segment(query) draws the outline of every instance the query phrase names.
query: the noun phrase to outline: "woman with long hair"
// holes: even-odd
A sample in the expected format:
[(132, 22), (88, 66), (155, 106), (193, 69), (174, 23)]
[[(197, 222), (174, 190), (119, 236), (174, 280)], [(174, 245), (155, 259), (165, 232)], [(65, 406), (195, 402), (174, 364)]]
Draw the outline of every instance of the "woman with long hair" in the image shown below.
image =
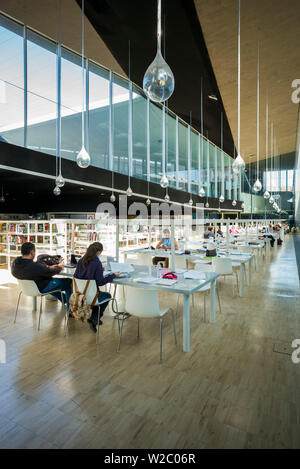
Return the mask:
[[(85, 254), (78, 262), (74, 276), (75, 278), (87, 280), (95, 280), (98, 288), (106, 284), (111, 282), (114, 278), (120, 276), (119, 272), (105, 276), (103, 274), (103, 267), (99, 257), (103, 250), (103, 245), (99, 242), (93, 242), (88, 248)], [(96, 328), (98, 316), (98, 306), (94, 306), (91, 317), (88, 321), (93, 331), (97, 332)], [(110, 299), (111, 295), (107, 292), (99, 291), (99, 297), (98, 295), (99, 302)], [(108, 303), (106, 302), (100, 305), (100, 318), (102, 317)], [(101, 319), (99, 324), (102, 324)]]

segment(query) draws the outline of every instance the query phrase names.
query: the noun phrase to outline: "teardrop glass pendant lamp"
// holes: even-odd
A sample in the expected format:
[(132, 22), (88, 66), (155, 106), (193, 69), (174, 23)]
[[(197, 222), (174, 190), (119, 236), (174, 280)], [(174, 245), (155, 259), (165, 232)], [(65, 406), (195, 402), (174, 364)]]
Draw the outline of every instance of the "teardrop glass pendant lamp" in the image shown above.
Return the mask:
[(262, 189), (262, 184), (260, 180), (259, 179), (259, 161), (260, 145), (260, 141), (259, 139), (260, 135), (259, 130), (260, 116), (259, 109), (259, 105), (260, 99), (259, 101), (260, 96), (259, 81), (259, 46), (258, 48), (257, 69), (257, 172), (257, 178), (254, 184), (252, 190), (256, 193), (260, 192)]
[(62, 175), (61, 147), (61, 60), (62, 24), (61, 6), (62, 0), (59, 1), (58, 21), (59, 25), (58, 26), (58, 36), (59, 34), (57, 45), (57, 72), (58, 84), (57, 91), (58, 101), (59, 105), (57, 109), (57, 133), (56, 135), (57, 139), (56, 148), (56, 152), (58, 160), (58, 164), (56, 163), (56, 170), (58, 173), (56, 179), (56, 186), (60, 188), (65, 185), (65, 180)]
[(53, 188), (53, 193), (55, 196), (59, 196), (61, 193), (61, 189), (57, 186), (55, 186), (54, 190)]
[(258, 178), (257, 178), (253, 186), (253, 191), (256, 193), (260, 192), (262, 189), (262, 184)]
[(4, 203), (5, 201), (5, 199), (3, 191), (3, 185), (2, 188), (0, 200), (0, 203)]
[(163, 105), (162, 116), (162, 175), (160, 181), (160, 186), (163, 188), (167, 188), (169, 183), (168, 179), (166, 175), (166, 131), (165, 112), (166, 112), (165, 108), (165, 104)]
[(225, 200), (223, 195), (222, 194), (219, 198), (219, 202), (221, 203), (225, 202), (223, 201)]
[(82, 92), (82, 147), (76, 158), (77, 165), (81, 168), (84, 169), (90, 166), (91, 160), (90, 156), (86, 149), (85, 134), (85, 128), (86, 94), (86, 78), (85, 74), (84, 55), (84, 22), (85, 17), (84, 10), (84, 0), (82, 0), (82, 83), (83, 87)]
[[(265, 168), (266, 174), (268, 174), (268, 134), (268, 97), (267, 95), (266, 112), (266, 148), (265, 163), (266, 167)], [(270, 194), (268, 190), (265, 188), (266, 189), (263, 195), (264, 199), (267, 200), (270, 198)]]
[(175, 84), (174, 76), (170, 68), (164, 59), (161, 52), (161, 0), (158, 0), (157, 5), (157, 52), (155, 58), (146, 71), (143, 81), (143, 88), (146, 95), (151, 101), (158, 102), (163, 102), (169, 99), (174, 90)]
[(232, 202), (232, 206), (235, 207), (237, 203), (236, 200), (233, 200)]
[(112, 191), (112, 193), (110, 197), (110, 200), (113, 204), (115, 202), (116, 198), (114, 193)]
[(202, 186), (199, 192), (199, 196), (201, 197), (205, 197), (205, 191), (203, 187)]
[(232, 169), (234, 174), (239, 174), (245, 170), (245, 162), (240, 153), (240, 0), (239, 0), (238, 15), (238, 146), (237, 151), (238, 155), (235, 159), (232, 164)]

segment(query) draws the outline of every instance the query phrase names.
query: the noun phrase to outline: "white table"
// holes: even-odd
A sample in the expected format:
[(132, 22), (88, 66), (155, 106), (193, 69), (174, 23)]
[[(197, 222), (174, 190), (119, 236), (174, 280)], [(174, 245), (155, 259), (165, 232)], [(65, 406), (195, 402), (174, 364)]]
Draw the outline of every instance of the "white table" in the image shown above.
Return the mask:
[(178, 281), (171, 286), (167, 286), (156, 284), (143, 284), (145, 283), (135, 281), (135, 279), (143, 276), (150, 277), (148, 276), (156, 277), (156, 267), (138, 266), (134, 265), (134, 272), (129, 275), (131, 276), (124, 278), (116, 278), (113, 280), (113, 284), (141, 288), (154, 291), (162, 291), (170, 293), (183, 294), (183, 352), (190, 352), (190, 297), (192, 295), (203, 287), (210, 283), (211, 285), (211, 316), (210, 323), (216, 323), (216, 279), (220, 276), (214, 272), (205, 272), (205, 280), (196, 280), (184, 279), (182, 274), (178, 276)]
[[(237, 262), (241, 264), (241, 278), (240, 293), (240, 297), (244, 297), (245, 295), (244, 291), (245, 289), (245, 268), (247, 263), (249, 263), (249, 286), (253, 285), (252, 284), (252, 263), (254, 256), (253, 254), (245, 254), (247, 253), (239, 254), (228, 254), (226, 253), (222, 254), (218, 253), (217, 257), (220, 257), (231, 260), (233, 262)], [(195, 263), (199, 262), (202, 263), (202, 259), (198, 256), (198, 257), (193, 259), (192, 262)], [(209, 259), (203, 259), (206, 262), (211, 262), (213, 258)]]

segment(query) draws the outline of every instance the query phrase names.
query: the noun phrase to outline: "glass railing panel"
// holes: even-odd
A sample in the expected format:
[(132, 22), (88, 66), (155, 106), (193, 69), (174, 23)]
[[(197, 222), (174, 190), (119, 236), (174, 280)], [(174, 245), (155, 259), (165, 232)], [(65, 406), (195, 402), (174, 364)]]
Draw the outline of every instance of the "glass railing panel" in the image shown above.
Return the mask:
[(145, 97), (136, 86), (133, 86), (133, 159), (132, 166), (133, 176), (143, 180), (147, 180), (147, 100)]
[(93, 165), (105, 169), (109, 169), (109, 71), (90, 62), (89, 65), (89, 149)]
[(127, 175), (129, 166), (128, 161), (128, 133), (129, 99), (129, 84), (127, 80), (115, 74), (113, 76), (113, 117), (114, 137), (113, 135), (114, 143), (114, 171)]
[(173, 116), (166, 112), (166, 157), (167, 175), (169, 182), (169, 186), (175, 188), (176, 186), (176, 120)]
[(186, 191), (188, 190), (188, 160), (187, 156), (188, 154), (188, 126), (179, 121), (178, 125), (178, 129), (179, 151), (179, 169), (178, 173), (179, 181), (179, 189)]

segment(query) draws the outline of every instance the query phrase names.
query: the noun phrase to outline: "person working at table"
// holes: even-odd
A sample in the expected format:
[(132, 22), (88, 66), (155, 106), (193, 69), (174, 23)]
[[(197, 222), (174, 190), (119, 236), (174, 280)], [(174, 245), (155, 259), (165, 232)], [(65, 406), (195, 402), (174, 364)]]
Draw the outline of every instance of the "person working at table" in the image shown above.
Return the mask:
[(204, 239), (214, 238), (213, 228), (210, 226), (209, 225), (204, 233)]
[(65, 302), (67, 305), (67, 309), (69, 312), (69, 300), (71, 293), (72, 280), (68, 278), (51, 278), (59, 273), (64, 269), (63, 265), (57, 265), (47, 266), (46, 264), (39, 262), (34, 262), (35, 254), (36, 253), (34, 244), (30, 242), (25, 242), (21, 247), (21, 252), (22, 256), (16, 258), (12, 265), (12, 273), (15, 278), (22, 280), (33, 280), (41, 293), (48, 293), (55, 297), (61, 301), (61, 296), (60, 292), (50, 293), (54, 290), (60, 290), (65, 291)]
[[(156, 249), (160, 249), (171, 250), (171, 241), (170, 232), (168, 229), (164, 229), (163, 232), (163, 236), (161, 240), (157, 243)], [(168, 259), (169, 258), (163, 257), (154, 257), (152, 261), (153, 265), (157, 265), (158, 262), (162, 262), (164, 267), (167, 268), (169, 264)], [(178, 250), (178, 244), (176, 240), (175, 241), (175, 250)]]
[[(120, 272), (110, 274), (104, 277), (103, 272), (103, 267), (99, 257), (101, 256), (103, 249), (103, 245), (99, 242), (94, 242), (88, 247), (84, 256), (78, 261), (75, 273), (74, 274), (74, 279), (95, 280), (99, 291), (98, 299), (99, 303), (107, 299), (107, 302), (100, 305), (100, 318), (102, 317), (105, 310), (111, 297), (110, 293), (101, 291), (99, 287), (111, 282), (116, 277), (120, 276)], [(88, 321), (92, 330), (97, 333), (96, 325), (98, 321), (98, 305), (93, 307), (91, 318)], [(103, 323), (100, 319), (100, 325)]]

